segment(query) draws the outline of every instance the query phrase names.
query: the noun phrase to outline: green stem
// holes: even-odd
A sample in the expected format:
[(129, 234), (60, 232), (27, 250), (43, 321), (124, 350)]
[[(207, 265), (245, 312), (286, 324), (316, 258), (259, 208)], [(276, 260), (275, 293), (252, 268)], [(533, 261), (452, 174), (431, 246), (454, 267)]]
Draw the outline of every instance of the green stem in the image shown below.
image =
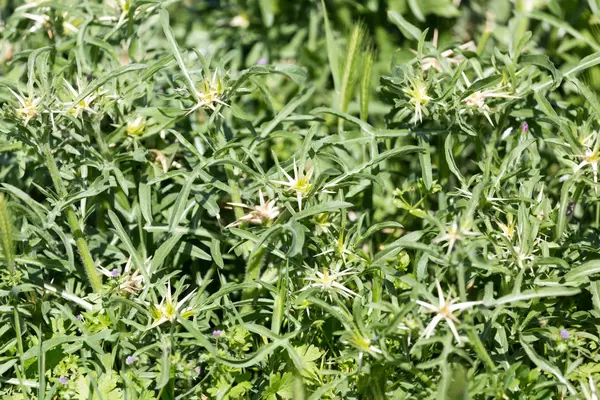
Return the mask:
[[(473, 347), (481, 360), (489, 371), (495, 371), (495, 365), (477, 333), (475, 328), (472, 324), (473, 320), (471, 315), (465, 315), (465, 322), (471, 326), (471, 328), (467, 329), (467, 335)], [(466, 277), (464, 264), (461, 262), (458, 266), (458, 279), (459, 291), (461, 302), (466, 302), (467, 298), (466, 293)]]
[(477, 53), (478, 55), (482, 55), (484, 51), (489, 38), (491, 36), (491, 32), (487, 30), (485, 30), (478, 44), (477, 49)]
[(462, 302), (466, 302), (466, 280), (464, 264), (461, 262), (458, 266), (458, 281), (459, 291), (460, 301)]
[(89, 129), (93, 132), (94, 136), (95, 139), (101, 151), (101, 154), (109, 160), (111, 160), (111, 154), (108, 146), (99, 128), (95, 129), (93, 127), (89, 127)]
[[(288, 264), (284, 267), (280, 267), (279, 271), (277, 292), (273, 309), (273, 315), (271, 323), (271, 329), (274, 333), (278, 335), (280, 333), (281, 325), (283, 321), (285, 309), (287, 290), (288, 290), (287, 283), (287, 276)], [(285, 273), (283, 269), (283, 268), (285, 268)]]
[[(101, 293), (102, 289), (101, 279), (96, 269), (95, 264), (88, 246), (85, 237), (78, 220), (73, 206), (68, 206), (65, 210), (68, 224), (72, 234), (75, 239), (80, 256), (90, 284), (94, 292)], [(63, 181), (59, 174), (55, 159), (48, 144), (42, 147), (43, 154), (55, 188), (60, 198), (66, 198), (68, 194)]]
[(59, 289), (44, 282), (44, 289), (49, 292), (57, 295), (61, 297), (66, 300), (74, 302), (87, 311), (93, 310), (93, 306), (92, 304), (77, 296), (68, 292)]
[[(260, 270), (263, 263), (264, 258), (266, 255), (266, 251), (262, 246), (249, 256), (247, 263), (245, 276), (244, 283), (253, 283), (258, 281), (260, 274)], [(254, 298), (257, 290), (253, 288), (243, 290), (242, 295), (242, 299), (246, 300)]]
[(17, 341), (17, 346), (19, 354), (19, 358), (21, 370), (19, 374), (17, 369), (19, 381), (23, 393), (25, 396), (28, 392), (27, 388), (22, 384), (26, 379), (25, 369), (23, 357), (24, 352), (22, 340), (22, 333), (21, 333), (19, 316), (16, 302), (13, 309), (14, 313), (14, 325)]

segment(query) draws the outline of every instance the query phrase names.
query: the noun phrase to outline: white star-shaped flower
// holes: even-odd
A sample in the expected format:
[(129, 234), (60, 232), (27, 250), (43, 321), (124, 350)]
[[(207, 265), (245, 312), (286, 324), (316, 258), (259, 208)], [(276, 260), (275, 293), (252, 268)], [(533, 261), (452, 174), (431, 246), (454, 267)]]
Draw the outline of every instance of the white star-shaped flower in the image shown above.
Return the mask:
[(15, 109), (17, 115), (24, 119), (24, 125), (28, 125), (29, 121), (37, 117), (39, 113), (38, 106), (41, 101), (41, 97), (24, 97), (16, 93), (16, 92), (9, 88), (10, 92), (16, 97), (21, 107)]
[[(119, 287), (122, 290), (131, 294), (134, 294), (141, 290), (144, 282), (144, 278), (141, 274), (140, 270), (136, 268), (132, 273), (133, 260), (130, 256), (121, 274), (117, 269), (110, 271), (103, 267), (98, 267), (99, 271), (104, 275), (110, 278), (122, 277)], [(151, 256), (144, 261), (145, 268), (147, 269), (153, 256)]]
[(439, 235), (437, 238), (433, 240), (433, 243), (437, 243), (447, 241), (448, 243), (448, 247), (447, 254), (450, 254), (456, 242), (460, 240), (466, 236), (478, 236), (480, 233), (469, 231), (461, 231), (456, 221), (454, 221), (444, 234)]
[(475, 301), (460, 303), (455, 303), (458, 299), (447, 301), (443, 293), (440, 283), (436, 279), (436, 284), (438, 292), (439, 304), (436, 306), (417, 299), (416, 303), (425, 308), (430, 312), (438, 313), (427, 326), (423, 334), (428, 339), (433, 333), (437, 325), (442, 319), (445, 320), (457, 341), (459, 345), (462, 343), (456, 327), (455, 323), (460, 323), (459, 319), (454, 315), (455, 311), (459, 313), (463, 310), (484, 303), (481, 301)]
[(275, 219), (280, 213), (279, 208), (275, 206), (277, 199), (265, 201), (262, 191), (259, 189), (259, 196), (260, 204), (256, 206), (251, 206), (241, 203), (227, 203), (232, 206), (245, 208), (251, 210), (250, 212), (242, 217), (238, 220), (228, 225), (227, 228), (239, 225), (245, 222), (256, 224), (264, 224)]
[(355, 296), (360, 297), (359, 295), (346, 287), (338, 281), (339, 279), (353, 274), (352, 268), (341, 271), (337, 270), (331, 271), (327, 268), (323, 268), (323, 273), (316, 269), (313, 271), (313, 275), (305, 279), (312, 282), (302, 289), (303, 290), (310, 288), (317, 288), (329, 292), (330, 294), (337, 293), (345, 297), (350, 297)]
[(574, 173), (576, 173), (583, 168), (588, 165), (590, 165), (592, 169), (593, 177), (595, 183), (598, 183), (598, 165), (600, 161), (600, 147), (597, 146), (593, 151), (590, 147), (586, 150), (585, 154), (574, 156), (579, 158), (583, 158), (583, 161), (575, 167), (573, 169)]
[(310, 168), (306, 174), (298, 169), (295, 158), (293, 164), (294, 177), (290, 176), (285, 170), (281, 169), (281, 171), (287, 179), (287, 181), (271, 180), (271, 182), (289, 187), (289, 189), (296, 192), (299, 209), (300, 211), (302, 208), (302, 201), (303, 197), (307, 195), (310, 190), (312, 186), (310, 181), (314, 172), (314, 168)]
[[(80, 95), (83, 90), (78, 91), (65, 79), (63, 79), (66, 86), (73, 98), (73, 102), (65, 104), (68, 112), (73, 115), (77, 118), (81, 116), (85, 110), (86, 111), (91, 114), (96, 114), (95, 110), (92, 107), (92, 102), (105, 93), (106, 92), (100, 92), (92, 93), (86, 96), (78, 102), (74, 104), (74, 102)], [(81, 88), (81, 83), (78, 78), (78, 87)]]
[(184, 318), (188, 318), (194, 314), (193, 310), (189, 307), (183, 308), (183, 307), (197, 291), (195, 289), (187, 295), (182, 300), (173, 299), (171, 293), (171, 287), (170, 282), (168, 282), (164, 297), (159, 304), (152, 305), (152, 314), (155, 322), (150, 326), (153, 328), (158, 326), (167, 321), (174, 321), (177, 317), (179, 315)]
[(409, 99), (409, 103), (413, 105), (415, 113), (412, 119), (415, 124), (418, 122), (422, 122), (423, 110), (425, 110), (427, 105), (433, 98), (428, 95), (428, 90), (427, 85), (422, 79), (418, 78), (413, 79), (409, 78), (410, 85), (402, 90)]

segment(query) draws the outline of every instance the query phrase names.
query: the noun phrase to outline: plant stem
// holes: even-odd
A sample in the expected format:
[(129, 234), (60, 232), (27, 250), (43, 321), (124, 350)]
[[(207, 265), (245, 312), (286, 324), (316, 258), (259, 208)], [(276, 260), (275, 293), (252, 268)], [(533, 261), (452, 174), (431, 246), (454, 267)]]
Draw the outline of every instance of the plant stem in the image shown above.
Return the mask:
[(22, 391), (24, 395), (27, 395), (28, 391), (26, 387), (24, 386), (23, 381), (26, 380), (26, 374), (24, 364), (23, 356), (24, 352), (22, 340), (22, 332), (21, 332), (19, 316), (18, 312), (17, 303), (15, 303), (13, 310), (14, 322), (14, 326), (17, 342), (17, 348), (19, 353), (19, 357), (21, 372), (17, 369), (16, 370), (18, 374), (19, 382)]
[[(68, 206), (65, 210), (68, 224), (73, 235), (86, 273), (90, 284), (95, 293), (100, 293), (102, 290), (101, 279), (96, 269), (94, 261), (86, 241), (85, 237), (78, 220), (73, 206)], [(68, 194), (62, 179), (59, 174), (55, 159), (48, 144), (45, 144), (42, 148), (45, 161), (55, 188), (60, 198), (66, 198)]]
[(10, 271), (14, 271), (15, 260), (14, 247), (12, 232), (13, 227), (8, 207), (8, 200), (0, 193), (0, 248), (3, 252), (3, 256), (6, 266)]

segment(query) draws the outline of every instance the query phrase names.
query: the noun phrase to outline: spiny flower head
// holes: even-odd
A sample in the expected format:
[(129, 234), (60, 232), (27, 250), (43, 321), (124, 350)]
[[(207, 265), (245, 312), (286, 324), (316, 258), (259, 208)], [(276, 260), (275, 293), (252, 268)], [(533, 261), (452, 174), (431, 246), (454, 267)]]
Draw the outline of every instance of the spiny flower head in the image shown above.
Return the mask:
[(455, 302), (459, 299), (448, 301), (445, 297), (440, 284), (438, 280), (436, 280), (436, 285), (438, 293), (438, 305), (434, 305), (418, 300), (415, 302), (429, 311), (437, 314), (425, 329), (424, 334), (425, 338), (429, 338), (433, 333), (437, 325), (442, 319), (445, 320), (459, 345), (462, 343), (460, 337), (456, 328), (455, 323), (460, 323), (459, 319), (454, 315), (455, 311), (459, 313), (466, 309), (483, 303), (479, 301), (459, 303)]
[(351, 268), (341, 271), (336, 269), (330, 271), (328, 268), (324, 267), (322, 272), (317, 269), (313, 271), (312, 275), (304, 279), (313, 282), (306, 286), (303, 290), (309, 288), (317, 288), (327, 292), (330, 294), (338, 293), (344, 297), (360, 296), (340, 283), (341, 278), (354, 274)]
[(426, 108), (426, 105), (433, 99), (428, 94), (428, 89), (426, 83), (420, 78), (409, 78), (410, 85), (402, 90), (409, 99), (409, 103), (412, 104), (415, 110), (415, 114), (413, 118), (415, 125), (417, 121), (422, 122), (423, 112)]
[(137, 116), (136, 118), (128, 122), (128, 123), (125, 129), (126, 133), (131, 136), (139, 136), (143, 134), (146, 127), (146, 121), (144, 117), (142, 116)]
[(20, 107), (15, 109), (17, 116), (23, 119), (25, 125), (29, 124), (29, 121), (35, 118), (39, 115), (38, 105), (39, 105), (41, 101), (41, 97), (24, 97), (18, 94), (11, 89), (9, 89), (16, 98), (19, 103)]
[(490, 116), (491, 108), (486, 104), (486, 100), (490, 98), (502, 98), (509, 99), (517, 97), (513, 96), (506, 92), (501, 92), (500, 89), (486, 89), (488, 90), (476, 91), (472, 93), (463, 100), (468, 107), (475, 109), (484, 114), (486, 118), (491, 125), (494, 125), (492, 120)]
[(355, 330), (351, 333), (345, 334), (342, 340), (343, 343), (351, 344), (353, 346), (358, 349), (360, 353), (367, 353), (377, 358), (382, 354), (383, 354), (381, 350), (373, 344), (374, 339), (369, 339), (359, 332)]
[(161, 302), (162, 303), (152, 305), (152, 315), (154, 319), (153, 327), (158, 326), (167, 321), (173, 322), (179, 314), (183, 318), (188, 318), (194, 314), (193, 310), (189, 307), (184, 309), (183, 307), (188, 300), (195, 294), (195, 290), (191, 292), (182, 299), (178, 300), (172, 298), (170, 281), (168, 282), (164, 297)]
[(574, 156), (579, 158), (583, 158), (582, 162), (573, 168), (575, 174), (576, 173), (587, 165), (591, 166), (593, 175), (594, 182), (598, 184), (598, 166), (600, 159), (600, 146), (597, 146), (593, 149), (587, 147), (585, 154)]
[(502, 231), (502, 235), (505, 237), (510, 241), (512, 241), (514, 237), (516, 225), (516, 220), (514, 220), (510, 214), (507, 217), (507, 224), (501, 223), (503, 222), (498, 222), (498, 226), (500, 227)]
[(296, 192), (299, 209), (300, 211), (302, 208), (302, 200), (304, 196), (306, 196), (312, 187), (312, 185), (310, 181), (314, 172), (314, 168), (311, 167), (305, 175), (303, 171), (299, 171), (295, 158), (293, 161), (293, 167), (294, 177), (290, 176), (283, 168), (281, 171), (287, 179), (287, 181), (272, 180), (271, 182), (289, 187), (289, 189)]
[[(117, 268), (110, 271), (103, 267), (98, 268), (102, 274), (110, 278), (116, 278), (121, 277), (119, 287), (122, 291), (132, 294), (134, 294), (141, 290), (144, 279), (139, 269), (131, 272), (133, 263), (132, 261), (132, 257), (130, 257), (127, 262), (121, 274)], [(146, 269), (152, 258), (151, 256), (144, 262)]]
[[(63, 79), (65, 84), (73, 99), (72, 103), (67, 103), (67, 111), (72, 115), (78, 118), (85, 112), (92, 114), (96, 113), (92, 108), (92, 103), (100, 96), (105, 93), (99, 92), (92, 93), (86, 96), (75, 103), (75, 102), (80, 96), (83, 90), (78, 91), (65, 79)], [(81, 88), (80, 81), (77, 86)]]
[(215, 104), (221, 104), (225, 105), (225, 103), (221, 100), (225, 91), (225, 86), (222, 78), (218, 70), (215, 70), (212, 77), (213, 78), (205, 76), (202, 81), (201, 87), (198, 91), (198, 103), (194, 109), (202, 107), (207, 107), (215, 110)]
[(259, 196), (260, 204), (256, 206), (251, 206), (241, 203), (227, 203), (230, 205), (245, 208), (251, 210), (250, 212), (231, 224), (226, 227), (236, 226), (246, 222), (254, 224), (259, 224), (263, 225), (275, 219), (280, 213), (279, 209), (276, 205), (277, 199), (265, 201), (262, 190), (259, 190)]
[(450, 254), (456, 242), (463, 239), (466, 236), (478, 236), (480, 233), (468, 231), (464, 231), (460, 229), (458, 224), (455, 220), (446, 230), (445, 233), (440, 234), (437, 238), (433, 240), (433, 243), (437, 243), (445, 241), (448, 242), (448, 247), (447, 254)]

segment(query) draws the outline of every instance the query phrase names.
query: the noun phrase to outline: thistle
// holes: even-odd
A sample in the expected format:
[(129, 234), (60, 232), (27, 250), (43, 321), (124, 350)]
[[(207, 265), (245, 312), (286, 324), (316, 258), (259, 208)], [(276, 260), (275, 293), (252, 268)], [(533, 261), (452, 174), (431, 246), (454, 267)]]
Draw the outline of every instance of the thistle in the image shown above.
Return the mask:
[(448, 247), (447, 254), (450, 254), (456, 242), (461, 240), (467, 236), (477, 236), (480, 234), (476, 232), (466, 231), (461, 231), (456, 221), (454, 221), (446, 231), (433, 240), (433, 243), (446, 242), (448, 243)]
[(312, 275), (304, 279), (313, 282), (306, 286), (302, 290), (310, 288), (316, 288), (328, 292), (330, 295), (336, 293), (341, 295), (344, 297), (351, 297), (355, 296), (360, 297), (358, 294), (349, 289), (339, 282), (341, 279), (354, 273), (351, 268), (342, 271), (336, 270), (331, 271), (327, 268), (324, 267), (321, 273), (317, 268), (313, 271)]
[(455, 311), (459, 313), (466, 309), (471, 308), (476, 305), (482, 304), (482, 301), (476, 301), (460, 303), (456, 303), (457, 299), (449, 301), (446, 300), (440, 284), (438, 280), (436, 280), (436, 285), (438, 292), (438, 305), (434, 305), (418, 300), (415, 302), (429, 311), (437, 314), (431, 321), (423, 332), (424, 338), (429, 338), (433, 333), (437, 325), (441, 320), (445, 320), (459, 345), (462, 343), (460, 337), (456, 328), (455, 323), (460, 323), (459, 319), (454, 315)]
[[(91, 114), (95, 114), (96, 113), (92, 107), (92, 102), (94, 102), (99, 96), (103, 94), (102, 92), (91, 93), (75, 103), (75, 102), (80, 96), (81, 91), (78, 92), (66, 79), (63, 79), (65, 85), (73, 98), (73, 102), (69, 103), (66, 103), (67, 107), (67, 112), (72, 115), (78, 118), (82, 116), (85, 111)], [(80, 83), (78, 86), (81, 87)]]
[[(102, 274), (110, 278), (115, 278), (120, 277), (119, 288), (125, 292), (132, 294), (134, 294), (140, 291), (144, 282), (144, 278), (141, 274), (139, 268), (132, 272), (133, 260), (130, 256), (121, 274), (117, 268), (110, 271), (103, 267), (98, 268)], [(149, 265), (152, 257), (147, 258), (144, 263), (146, 269)]]
[(355, 330), (350, 334), (346, 333), (342, 341), (343, 343), (350, 344), (358, 349), (360, 353), (360, 358), (362, 358), (362, 354), (367, 353), (376, 358), (379, 358), (383, 353), (380, 349), (373, 344), (373, 340), (366, 337), (362, 334)]
[(245, 208), (251, 210), (250, 212), (226, 227), (227, 228), (239, 225), (246, 222), (254, 224), (264, 225), (273, 220), (280, 214), (279, 208), (275, 206), (277, 199), (265, 201), (262, 190), (259, 190), (259, 200), (260, 202), (258, 206), (251, 206), (241, 203), (227, 203), (232, 206)]
[(126, 133), (130, 136), (139, 136), (143, 134), (146, 126), (146, 122), (144, 117), (142, 116), (137, 116), (136, 118), (128, 122), (125, 129)]
[(9, 88), (10, 92), (15, 96), (19, 103), (20, 107), (16, 108), (15, 111), (18, 117), (22, 118), (24, 125), (28, 125), (31, 120), (36, 118), (39, 114), (38, 106), (41, 101), (41, 97), (24, 97), (16, 93), (16, 92)]
[(315, 169), (311, 167), (306, 174), (299, 170), (296, 163), (295, 158), (293, 161), (293, 167), (294, 177), (290, 176), (285, 170), (281, 169), (281, 171), (287, 179), (287, 181), (271, 180), (271, 182), (277, 184), (281, 185), (288, 186), (290, 190), (296, 193), (299, 210), (303, 209), (302, 208), (302, 203), (303, 197), (307, 195), (310, 190), (312, 186), (310, 182)]
[[(573, 172), (576, 173), (585, 167), (589, 165), (591, 167), (594, 183), (598, 183), (598, 164), (600, 160), (600, 146), (596, 146), (593, 150), (588, 148), (584, 154), (574, 156), (583, 159), (578, 165), (573, 168)], [(597, 188), (594, 189), (597, 191)]]
[(486, 100), (492, 98), (496, 98), (513, 99), (518, 97), (513, 96), (506, 92), (502, 92), (497, 89), (487, 90), (477, 91), (472, 93), (462, 101), (469, 107), (476, 110), (485, 115), (485, 116), (489, 123), (493, 126), (494, 124), (491, 118), (490, 114), (491, 110), (488, 104), (486, 104)]
[(427, 104), (433, 99), (428, 94), (428, 89), (426, 83), (420, 78), (414, 78), (408, 77), (410, 85), (402, 90), (409, 99), (409, 103), (413, 106), (415, 113), (412, 119), (415, 124), (418, 122), (422, 122), (423, 114), (424, 112), (427, 113), (426, 108)]
[(226, 89), (218, 70), (215, 70), (213, 74), (212, 78), (204, 77), (198, 94), (197, 104), (190, 112), (198, 108), (205, 107), (215, 110), (215, 104), (227, 105), (221, 100)]
[(183, 318), (187, 318), (193, 315), (194, 313), (190, 307), (184, 308), (185, 305), (195, 293), (195, 289), (181, 300), (173, 299), (171, 292), (171, 286), (169, 281), (163, 298), (159, 304), (154, 304), (152, 307), (152, 314), (154, 322), (151, 326), (151, 328), (157, 327), (165, 322), (173, 322), (179, 315)]

